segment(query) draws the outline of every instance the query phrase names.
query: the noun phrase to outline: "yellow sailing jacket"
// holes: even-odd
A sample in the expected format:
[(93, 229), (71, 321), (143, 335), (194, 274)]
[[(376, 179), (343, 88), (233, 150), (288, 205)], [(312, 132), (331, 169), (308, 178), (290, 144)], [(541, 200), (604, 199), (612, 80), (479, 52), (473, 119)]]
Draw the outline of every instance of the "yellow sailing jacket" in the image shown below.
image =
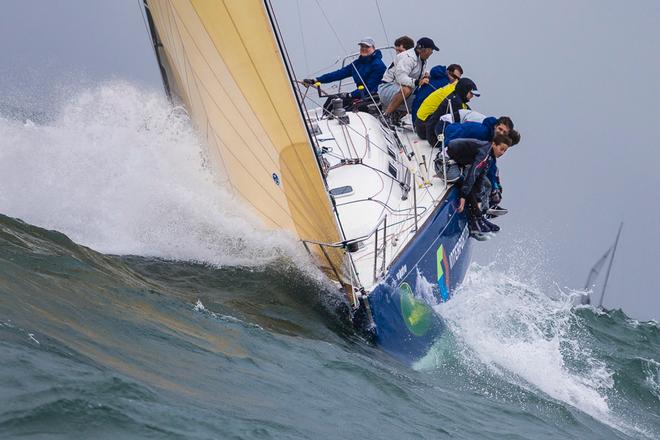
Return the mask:
[(418, 120), (424, 121), (432, 114), (433, 114), (443, 100), (452, 93), (454, 92), (456, 85), (457, 81), (438, 89), (433, 92), (423, 101), (418, 110), (416, 115)]

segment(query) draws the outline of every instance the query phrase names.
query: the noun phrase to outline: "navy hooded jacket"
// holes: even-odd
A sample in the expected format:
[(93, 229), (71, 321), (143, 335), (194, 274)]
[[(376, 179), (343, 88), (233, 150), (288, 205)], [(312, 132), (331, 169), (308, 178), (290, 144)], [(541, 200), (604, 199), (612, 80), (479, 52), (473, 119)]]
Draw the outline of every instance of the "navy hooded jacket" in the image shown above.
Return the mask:
[(463, 177), (463, 181), (460, 188), (460, 197), (467, 198), (472, 191), (479, 178), (485, 175), (495, 159), (490, 140), (486, 141), (471, 139), (458, 138), (450, 142), (447, 146), (447, 153), (449, 157), (464, 167)]
[[(445, 144), (448, 145), (452, 140), (460, 138), (466, 138), (475, 139), (483, 141), (491, 141), (494, 134), (494, 128), (498, 120), (494, 117), (487, 117), (482, 123), (474, 122), (454, 123), (450, 124), (445, 127)], [(497, 170), (496, 159), (494, 158), (486, 173), (493, 190), (499, 190), (501, 187)]]
[(414, 123), (416, 119), (416, 115), (419, 108), (426, 97), (434, 91), (449, 84), (449, 78), (446, 71), (446, 66), (439, 65), (433, 67), (430, 72), (429, 83), (418, 88), (415, 92), (415, 97), (411, 106), (411, 115)]
[[(380, 84), (386, 69), (386, 67), (382, 60), (382, 54), (380, 50), (375, 50), (370, 56), (361, 56), (349, 64), (335, 71), (320, 76), (316, 79), (321, 83), (329, 83), (347, 78), (352, 76), (356, 86), (363, 85), (372, 94), (377, 93), (378, 85)], [(366, 90), (363, 91), (356, 89), (351, 94), (352, 97), (357, 98), (368, 97), (369, 95)]]
[(483, 141), (491, 141), (494, 133), (494, 128), (497, 122), (496, 117), (489, 117), (484, 119), (482, 123), (475, 122), (453, 123), (446, 126), (444, 130), (445, 142), (447, 145), (451, 140), (459, 138), (468, 138), (477, 139)]

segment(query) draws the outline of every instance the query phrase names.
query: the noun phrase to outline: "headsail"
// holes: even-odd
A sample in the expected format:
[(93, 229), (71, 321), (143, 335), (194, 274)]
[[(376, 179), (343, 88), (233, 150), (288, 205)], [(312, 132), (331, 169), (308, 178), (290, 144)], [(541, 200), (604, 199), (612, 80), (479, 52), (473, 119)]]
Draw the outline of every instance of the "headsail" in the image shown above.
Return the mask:
[[(341, 235), (323, 179), (274, 34), (265, 4), (258, 0), (145, 0), (166, 85), (187, 107), (200, 133), (206, 140), (214, 163), (232, 191), (254, 209), (268, 227), (288, 230), (300, 239), (328, 243), (341, 241)], [(343, 251), (330, 252), (330, 259), (337, 268), (341, 267)]]
[(588, 276), (584, 289), (585, 291), (590, 290), (593, 286), (596, 278), (602, 269), (609, 256), (612, 250), (611, 246), (603, 255), (594, 265), (591, 269)]

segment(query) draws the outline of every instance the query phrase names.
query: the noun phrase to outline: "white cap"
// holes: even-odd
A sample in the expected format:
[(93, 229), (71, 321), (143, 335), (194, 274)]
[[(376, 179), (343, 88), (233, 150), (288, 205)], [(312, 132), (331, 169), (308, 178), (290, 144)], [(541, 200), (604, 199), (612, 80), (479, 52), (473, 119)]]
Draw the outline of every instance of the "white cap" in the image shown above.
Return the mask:
[(365, 37), (357, 44), (362, 45), (366, 45), (371, 47), (375, 47), (375, 43), (373, 39), (370, 37)]

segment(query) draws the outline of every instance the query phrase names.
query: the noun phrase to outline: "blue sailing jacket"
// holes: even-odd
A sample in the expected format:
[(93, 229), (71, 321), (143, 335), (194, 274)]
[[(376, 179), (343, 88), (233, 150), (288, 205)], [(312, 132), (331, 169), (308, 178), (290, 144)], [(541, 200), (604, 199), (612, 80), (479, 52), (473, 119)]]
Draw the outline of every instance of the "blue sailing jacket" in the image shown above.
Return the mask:
[(459, 138), (466, 138), (477, 139), (483, 141), (488, 141), (492, 140), (495, 126), (497, 121), (496, 117), (489, 117), (484, 119), (482, 123), (475, 122), (453, 123), (446, 126), (444, 131), (445, 139), (445, 145), (447, 145), (451, 140)]
[(416, 115), (419, 108), (426, 97), (434, 91), (449, 84), (449, 79), (446, 72), (446, 66), (439, 65), (433, 67), (430, 72), (429, 84), (426, 84), (418, 88), (415, 92), (415, 97), (411, 106), (411, 115), (414, 123), (416, 119)]
[[(318, 77), (316, 80), (322, 83), (329, 83), (347, 78), (352, 76), (356, 86), (363, 85), (373, 94), (377, 93), (378, 87), (386, 70), (386, 67), (382, 60), (382, 54), (380, 50), (375, 50), (370, 56), (361, 56), (351, 63), (335, 71), (327, 73)], [(368, 97), (368, 92), (357, 89), (350, 93), (352, 97), (357, 98)]]
[[(497, 119), (494, 117), (487, 117), (482, 123), (474, 122), (454, 123), (450, 124), (445, 127), (445, 145), (448, 145), (450, 141), (460, 138), (475, 139), (483, 141), (488, 141), (492, 140)], [(486, 174), (492, 186), (493, 191), (501, 189), (497, 167), (496, 160), (495, 157), (487, 170)]]

